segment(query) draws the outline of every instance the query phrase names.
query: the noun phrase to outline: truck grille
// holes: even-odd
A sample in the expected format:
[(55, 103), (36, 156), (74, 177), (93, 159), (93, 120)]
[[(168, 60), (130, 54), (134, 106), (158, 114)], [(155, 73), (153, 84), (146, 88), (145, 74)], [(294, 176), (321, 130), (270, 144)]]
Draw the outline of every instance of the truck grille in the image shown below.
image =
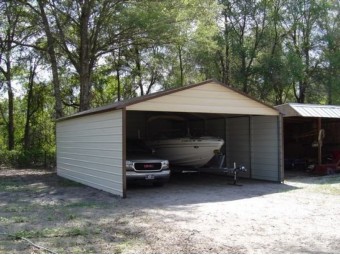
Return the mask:
[(134, 166), (136, 170), (144, 171), (157, 170), (161, 170), (162, 165), (160, 164), (162, 163), (135, 163)]

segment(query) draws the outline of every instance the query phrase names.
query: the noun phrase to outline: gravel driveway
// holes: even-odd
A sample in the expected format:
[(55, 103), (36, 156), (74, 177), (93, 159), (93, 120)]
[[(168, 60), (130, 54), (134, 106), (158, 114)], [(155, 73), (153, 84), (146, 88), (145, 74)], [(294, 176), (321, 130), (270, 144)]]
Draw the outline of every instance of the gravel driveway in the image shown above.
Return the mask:
[(164, 187), (138, 186), (129, 187), (126, 199), (121, 199), (106, 193), (59, 178), (52, 172), (37, 170), (0, 170), (0, 253), (46, 253), (47, 251), (34, 246), (21, 238), (27, 238), (35, 244), (59, 253), (340, 253), (340, 174), (326, 177), (304, 177), (289, 179), (283, 184), (246, 180), (239, 181), (243, 186), (228, 185), (232, 182), (232, 177), (197, 174), (178, 175), (172, 178), (171, 182)]

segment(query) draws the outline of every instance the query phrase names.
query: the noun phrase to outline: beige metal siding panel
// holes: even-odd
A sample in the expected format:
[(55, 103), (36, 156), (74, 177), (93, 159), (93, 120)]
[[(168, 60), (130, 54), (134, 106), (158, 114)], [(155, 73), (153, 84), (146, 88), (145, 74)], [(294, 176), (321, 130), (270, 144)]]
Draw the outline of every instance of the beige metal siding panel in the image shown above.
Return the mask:
[(240, 176), (246, 177), (250, 177), (251, 166), (250, 163), (250, 147), (249, 120), (249, 116), (244, 116), (246, 117), (230, 118), (227, 121), (228, 129), (227, 133), (228, 139), (228, 152), (226, 156), (227, 158), (228, 166), (232, 168), (234, 161), (238, 165), (244, 165), (249, 172), (244, 173), (240, 173)]
[(300, 116), (298, 112), (294, 111), (296, 110), (289, 105), (291, 104), (285, 104), (281, 105), (275, 106), (276, 110), (277, 108), (281, 114), (285, 117), (296, 116)]
[[(265, 156), (257, 154), (257, 158), (256, 161), (259, 162), (261, 163), (259, 164), (268, 165), (277, 165), (277, 158), (274, 158), (270, 155)], [(256, 164), (255, 162), (254, 164)]]
[(57, 169), (58, 175), (90, 186), (99, 189), (121, 196), (123, 196), (123, 156), (122, 145), (123, 141), (122, 134), (123, 134), (122, 109), (117, 111), (101, 113), (94, 115), (88, 115), (83, 117), (66, 120), (57, 123)]
[(65, 143), (68, 144), (73, 144), (73, 143), (78, 144), (89, 143), (87, 144), (95, 143), (93, 144), (100, 143), (112, 143), (116, 140), (121, 138), (121, 134), (109, 134), (105, 135), (101, 134), (93, 135), (84, 135), (82, 136), (72, 135), (71, 136), (72, 132), (69, 137), (66, 136), (60, 137), (60, 141)]
[[(209, 113), (232, 114), (242, 114), (249, 115), (247, 114), (260, 115), (270, 115), (270, 113), (265, 113), (262, 108), (257, 108), (252, 105), (244, 106), (240, 106), (227, 102), (223, 105), (205, 104), (202, 102), (198, 104), (193, 104), (189, 101), (186, 101), (189, 103), (178, 103), (175, 101), (171, 103), (165, 103), (160, 100), (158, 102), (150, 100), (139, 105), (133, 105), (128, 107), (128, 110), (147, 111), (158, 111), (169, 112), (169, 111), (176, 112), (182, 112), (205, 113)], [(188, 100), (191, 100), (189, 97)], [(238, 103), (241, 101), (237, 101)]]
[[(59, 166), (60, 170), (60, 172), (68, 173), (72, 173), (74, 176), (78, 176), (80, 180), (82, 177), (84, 180), (84, 176), (91, 176), (95, 178), (97, 178), (97, 180), (104, 180), (109, 183), (112, 182), (112, 171), (111, 171), (107, 169), (102, 169), (98, 170), (97, 168), (93, 168), (64, 163)], [(111, 185), (109, 184), (105, 186), (111, 187)], [(99, 183), (102, 184), (103, 186), (103, 183)]]
[[(96, 135), (96, 136), (100, 135), (104, 136), (109, 135), (120, 135), (120, 133), (118, 130), (114, 130), (105, 128), (100, 128), (83, 130), (79, 130), (79, 126), (78, 128), (71, 130), (62, 130), (60, 134), (62, 136), (59, 138), (63, 138), (66, 134), (66, 137), (68, 137), (67, 134), (70, 133), (74, 134), (75, 130), (78, 130), (75, 136), (73, 137), (85, 137), (91, 135)], [(122, 126), (120, 125), (116, 125), (116, 127)]]
[[(82, 148), (78, 148), (74, 149), (74, 148), (63, 147), (63, 151), (59, 153), (61, 157), (62, 156), (66, 158), (77, 158), (85, 160), (90, 160), (94, 162), (98, 161), (102, 163), (106, 162), (110, 163), (121, 156), (121, 151), (117, 150), (117, 151), (110, 150), (110, 156), (106, 156), (102, 154), (98, 156), (98, 150), (87, 150)], [(77, 150), (77, 152), (74, 151)], [(106, 150), (101, 150), (104, 151)]]
[(274, 170), (270, 167), (272, 166), (261, 164), (253, 164), (252, 167), (252, 169), (263, 169), (260, 171), (255, 171), (255, 173), (252, 172), (252, 174), (251, 178), (253, 179), (262, 180), (279, 182), (278, 175), (277, 171), (272, 171)]
[(73, 166), (77, 167), (81, 167), (85, 169), (93, 169), (93, 171), (95, 171), (99, 169), (104, 171), (111, 172), (112, 172), (112, 167), (119, 167), (121, 164), (120, 160), (116, 159), (111, 160), (107, 159), (106, 158), (106, 162), (101, 158), (97, 159), (89, 158), (86, 160), (82, 159), (81, 160), (79, 156), (76, 158), (71, 158), (69, 156), (65, 157), (62, 157), (63, 159), (61, 166), (68, 166), (73, 167)]
[[(75, 150), (82, 150), (95, 151), (92, 153), (97, 153), (97, 154), (101, 151), (105, 152), (112, 151), (110, 150), (115, 151), (112, 147), (112, 143), (104, 143), (96, 142), (98, 143), (93, 142), (90, 144), (92, 145), (87, 147), (83, 145), (85, 144), (80, 142), (78, 143), (68, 144), (60, 142), (58, 142), (63, 144), (59, 145), (63, 148), (70, 150), (72, 149)], [(118, 146), (117, 149), (119, 149)]]
[(251, 160), (252, 178), (257, 179), (275, 181), (280, 181), (280, 161), (279, 157), (280, 149), (280, 136), (278, 117), (270, 116), (251, 116)]
[(208, 83), (203, 85), (180, 91), (170, 94), (144, 101), (128, 106), (126, 110), (147, 111), (162, 111), (183, 112), (206, 113), (238, 114), (271, 115), (278, 115), (278, 111), (245, 96), (219, 84), (213, 83)]
[[(119, 158), (121, 154), (122, 153), (120, 148), (116, 149), (112, 148), (111, 144), (109, 144), (105, 147), (106, 146), (100, 146), (100, 148), (87, 148), (71, 146), (69, 147), (64, 146), (62, 147), (62, 151), (59, 151), (60, 155), (64, 154), (67, 155), (74, 155), (74, 157), (81, 156), (90, 157), (94, 157), (95, 154), (97, 159), (108, 157), (109, 158), (113, 157), (114, 158)], [(100, 152), (110, 152), (110, 156), (98, 155), (98, 153), (102, 153)]]
[(122, 184), (121, 183), (121, 182), (110, 180), (112, 179), (107, 179), (93, 175), (94, 174), (81, 174), (77, 171), (70, 171), (68, 168), (66, 172), (63, 168), (59, 170), (58, 175), (71, 180), (99, 189), (113, 194), (121, 196), (120, 194), (117, 194), (117, 190), (121, 189)]

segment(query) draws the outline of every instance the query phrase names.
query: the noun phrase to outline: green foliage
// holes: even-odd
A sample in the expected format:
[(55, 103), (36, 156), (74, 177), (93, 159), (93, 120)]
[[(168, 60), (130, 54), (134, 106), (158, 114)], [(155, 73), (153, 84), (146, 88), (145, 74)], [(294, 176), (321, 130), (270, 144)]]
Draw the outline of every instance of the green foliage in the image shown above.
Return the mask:
[[(0, 163), (13, 166), (54, 166), (55, 130), (54, 116), (61, 116), (55, 106), (59, 105), (65, 116), (77, 112), (85, 104), (95, 107), (159, 90), (182, 86), (213, 78), (239, 89), (267, 103), (274, 104), (297, 101), (312, 103), (340, 104), (340, 44), (339, 1), (305, 0), (271, 1), (227, 0), (112, 1), (108, 0), (74, 1), (29, 0), (24, 2), (15, 0), (0, 2), (0, 81)], [(13, 113), (8, 95), (11, 83), (14, 93)], [(14, 135), (14, 151), (6, 151)], [(14, 131), (8, 128), (12, 114), (14, 118)], [(51, 48), (56, 58), (54, 69), (52, 63)], [(8, 30), (13, 34), (13, 38), (9, 38)], [(55, 80), (56, 73), (59, 85)], [(41, 11), (45, 13), (47, 21)]]
[(53, 150), (48, 151), (38, 150), (28, 150), (30, 151), (14, 150), (10, 151), (6, 150), (1, 150), (0, 153), (0, 165), (2, 165), (12, 167), (20, 167), (18, 168), (27, 167), (47, 167), (49, 168), (54, 166), (55, 164), (55, 151)]

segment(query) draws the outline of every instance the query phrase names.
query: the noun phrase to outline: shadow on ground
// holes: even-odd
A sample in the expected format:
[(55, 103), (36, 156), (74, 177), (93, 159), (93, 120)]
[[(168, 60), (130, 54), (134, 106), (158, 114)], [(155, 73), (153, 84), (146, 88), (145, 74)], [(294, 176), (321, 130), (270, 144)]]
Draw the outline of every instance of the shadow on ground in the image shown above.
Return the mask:
[[(118, 204), (128, 204), (132, 207), (136, 207), (140, 208), (141, 206), (150, 207), (162, 205), (163, 206), (180, 206), (201, 203), (224, 202), (266, 195), (275, 193), (291, 191), (298, 188), (291, 185), (246, 179), (239, 179), (237, 183), (241, 186), (233, 185), (233, 176), (226, 176), (198, 173), (175, 174), (171, 176), (170, 181), (162, 187), (155, 187), (149, 184), (135, 185), (128, 185), (126, 199), (120, 199), (108, 193), (91, 188), (57, 176), (55, 172), (47, 171), (38, 171), (12, 170), (10, 174), (2, 175), (0, 170), (0, 197), (10, 199), (10, 197), (16, 198), (16, 192), (24, 192), (24, 197), (44, 197), (61, 201), (74, 201), (86, 203), (87, 200), (96, 199), (97, 202), (108, 202), (112, 199), (116, 199)], [(135, 205), (131, 202), (135, 200)]]
[(237, 183), (241, 186), (233, 185), (233, 177), (201, 173), (191, 173), (189, 174), (176, 174), (172, 175), (170, 181), (165, 186), (160, 188), (149, 185), (128, 185), (127, 194), (127, 199), (139, 200), (143, 200), (143, 204), (149, 204), (150, 206), (153, 204), (173, 206), (180, 206), (201, 203), (224, 202), (248, 198), (282, 192), (285, 192), (297, 189), (297, 187), (285, 184), (247, 179), (239, 179)]

